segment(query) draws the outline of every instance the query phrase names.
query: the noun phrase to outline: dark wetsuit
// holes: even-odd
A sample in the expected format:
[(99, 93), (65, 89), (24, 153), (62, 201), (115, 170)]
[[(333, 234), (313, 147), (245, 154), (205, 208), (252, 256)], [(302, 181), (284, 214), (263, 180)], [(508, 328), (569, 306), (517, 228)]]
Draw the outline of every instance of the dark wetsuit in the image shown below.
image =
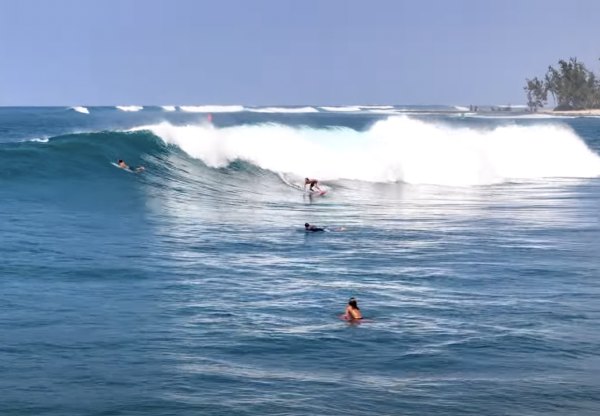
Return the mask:
[(310, 185), (309, 188), (310, 191), (313, 191), (313, 188), (316, 184), (317, 186), (318, 181), (313, 179), (314, 180), (311, 180), (305, 183), (305, 185)]
[(308, 227), (305, 227), (305, 231), (315, 232), (324, 231), (325, 231), (325, 229), (320, 227), (312, 226)]

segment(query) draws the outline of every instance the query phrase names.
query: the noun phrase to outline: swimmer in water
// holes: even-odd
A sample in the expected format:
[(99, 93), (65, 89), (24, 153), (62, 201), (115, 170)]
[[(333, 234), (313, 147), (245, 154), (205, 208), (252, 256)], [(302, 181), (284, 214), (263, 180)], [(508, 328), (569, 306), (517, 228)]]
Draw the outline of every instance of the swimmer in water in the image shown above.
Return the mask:
[(140, 166), (136, 168), (132, 168), (126, 164), (123, 160), (119, 159), (117, 164), (120, 168), (134, 172), (141, 172), (145, 170), (146, 169), (142, 166)]
[(325, 231), (325, 229), (321, 227), (318, 227), (314, 225), (310, 225), (309, 223), (305, 223), (305, 231), (310, 232), (314, 232)]
[(363, 319), (360, 309), (357, 304), (356, 298), (352, 297), (351, 297), (346, 308), (344, 315), (343, 314), (344, 319), (351, 321), (355, 320), (359, 320)]

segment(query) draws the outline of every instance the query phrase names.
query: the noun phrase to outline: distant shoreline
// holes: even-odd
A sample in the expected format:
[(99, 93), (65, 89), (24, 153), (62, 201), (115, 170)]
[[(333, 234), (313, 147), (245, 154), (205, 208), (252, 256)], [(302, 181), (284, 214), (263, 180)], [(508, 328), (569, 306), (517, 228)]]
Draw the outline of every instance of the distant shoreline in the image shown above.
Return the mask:
[(555, 111), (551, 109), (540, 109), (536, 112), (539, 114), (563, 115), (568, 116), (600, 116), (600, 109), (593, 109), (577, 110)]

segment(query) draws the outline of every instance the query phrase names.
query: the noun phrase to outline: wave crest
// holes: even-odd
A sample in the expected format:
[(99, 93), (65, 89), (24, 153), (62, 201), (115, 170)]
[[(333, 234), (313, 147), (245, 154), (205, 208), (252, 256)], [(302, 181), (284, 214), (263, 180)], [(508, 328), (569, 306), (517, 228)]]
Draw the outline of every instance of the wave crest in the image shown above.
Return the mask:
[(116, 106), (116, 108), (122, 111), (129, 112), (135, 112), (139, 111), (143, 109), (143, 106), (130, 105), (128, 106)]
[(214, 113), (235, 112), (239, 112), (244, 111), (244, 107), (240, 105), (218, 106), (220, 105), (204, 105), (202, 106), (179, 106), (180, 110), (184, 112), (201, 113)]
[(550, 177), (600, 177), (600, 159), (570, 128), (560, 125), (504, 126), (489, 130), (466, 128), (452, 128), (447, 125), (417, 120), (402, 116), (376, 122), (368, 131), (360, 132), (347, 128), (324, 129), (298, 128), (274, 124), (218, 128), (208, 125), (176, 126), (166, 123), (137, 128), (151, 131), (167, 143), (176, 145), (192, 157), (201, 160), (210, 167), (223, 167), (236, 160), (248, 161), (264, 169), (301, 176), (314, 176), (326, 180), (346, 179), (376, 182), (397, 182), (459, 186), (484, 185), (519, 179), (536, 179)]
[(266, 107), (254, 108), (250, 108), (247, 110), (251, 112), (264, 113), (315, 113), (319, 111), (316, 108), (307, 106), (305, 107)]
[(89, 109), (85, 107), (81, 106), (74, 106), (69, 108), (77, 112), (84, 114), (90, 114)]

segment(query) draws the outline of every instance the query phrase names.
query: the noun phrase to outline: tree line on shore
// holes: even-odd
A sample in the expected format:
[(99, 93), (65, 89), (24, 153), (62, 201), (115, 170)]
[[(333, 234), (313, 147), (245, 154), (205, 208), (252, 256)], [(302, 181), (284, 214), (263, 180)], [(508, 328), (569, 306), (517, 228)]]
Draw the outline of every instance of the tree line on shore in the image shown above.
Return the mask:
[(600, 81), (592, 71), (588, 70), (584, 64), (575, 58), (571, 58), (567, 61), (563, 60), (558, 60), (558, 67), (549, 66), (543, 80), (536, 77), (526, 80), (525, 91), (527, 95), (527, 103), (530, 110), (534, 112), (545, 105), (548, 101), (548, 94), (552, 96), (556, 111), (573, 110), (596, 109), (600, 108)]

